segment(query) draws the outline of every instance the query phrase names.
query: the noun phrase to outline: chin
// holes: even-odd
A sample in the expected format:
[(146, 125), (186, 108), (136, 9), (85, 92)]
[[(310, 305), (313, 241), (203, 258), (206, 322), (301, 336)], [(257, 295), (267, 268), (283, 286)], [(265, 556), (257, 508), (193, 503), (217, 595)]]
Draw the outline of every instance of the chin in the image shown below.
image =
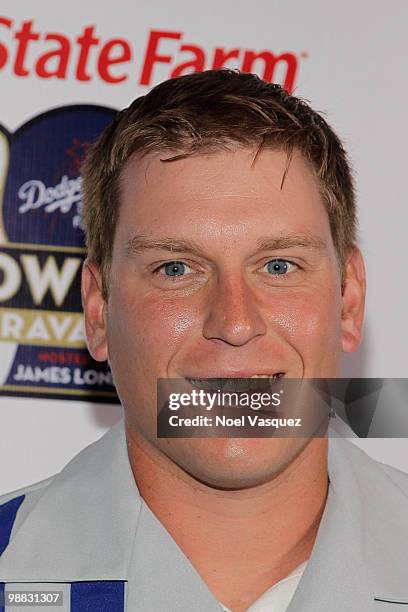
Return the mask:
[(196, 439), (186, 447), (177, 460), (173, 455), (173, 460), (186, 472), (195, 479), (213, 488), (228, 489), (239, 489), (248, 488), (263, 484), (272, 480), (291, 463), (307, 443), (303, 438), (223, 438), (203, 439)]

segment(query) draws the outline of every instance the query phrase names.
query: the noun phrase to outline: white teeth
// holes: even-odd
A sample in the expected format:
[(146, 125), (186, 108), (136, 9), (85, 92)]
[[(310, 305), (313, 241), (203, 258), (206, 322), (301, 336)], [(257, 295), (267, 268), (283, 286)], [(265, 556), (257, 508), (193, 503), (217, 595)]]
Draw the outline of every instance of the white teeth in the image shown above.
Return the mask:
[(276, 378), (277, 376), (276, 374), (272, 375), (260, 374), (257, 374), (253, 375), (249, 378)]

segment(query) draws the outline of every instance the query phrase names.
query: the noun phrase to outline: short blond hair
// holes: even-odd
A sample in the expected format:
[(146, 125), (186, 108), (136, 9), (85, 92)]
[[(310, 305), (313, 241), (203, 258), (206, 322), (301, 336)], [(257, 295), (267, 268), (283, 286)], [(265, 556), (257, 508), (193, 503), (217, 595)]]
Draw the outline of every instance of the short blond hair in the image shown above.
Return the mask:
[(255, 75), (222, 68), (196, 73), (164, 81), (145, 95), (135, 99), (129, 107), (121, 111), (89, 150), (82, 167), (85, 234), (88, 256), (100, 266), (102, 277), (102, 291), (106, 300), (109, 288), (109, 274), (114, 240), (120, 205), (119, 180), (126, 163), (133, 154), (137, 153), (142, 157), (149, 153), (168, 150), (179, 151), (181, 157), (202, 152), (214, 152), (227, 149), (234, 144), (246, 146), (283, 148), (290, 155), (295, 148), (299, 150), (314, 170), (328, 215), (332, 238), (342, 271), (347, 254), (355, 244), (357, 227), (355, 195), (350, 165), (341, 141), (323, 117), (300, 98), (290, 95), (279, 85), (265, 82)]

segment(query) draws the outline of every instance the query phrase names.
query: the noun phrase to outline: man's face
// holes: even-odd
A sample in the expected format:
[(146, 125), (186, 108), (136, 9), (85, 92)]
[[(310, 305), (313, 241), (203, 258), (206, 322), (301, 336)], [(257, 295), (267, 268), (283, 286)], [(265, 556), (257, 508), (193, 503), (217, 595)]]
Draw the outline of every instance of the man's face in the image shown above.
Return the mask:
[[(263, 150), (254, 162), (254, 149), (238, 148), (233, 151), (194, 156), (168, 162), (159, 161), (171, 154), (151, 154), (143, 159), (131, 158), (123, 172), (119, 221), (116, 229), (107, 304), (103, 303), (96, 285), (100, 284), (99, 270), (85, 271), (85, 306), (89, 346), (96, 359), (108, 358), (129, 425), (140, 439), (158, 449), (188, 473), (209, 485), (231, 488), (266, 482), (290, 463), (299, 450), (299, 438), (254, 439), (214, 438), (156, 438), (156, 382), (158, 378), (208, 378), (282, 373), (289, 378), (330, 378), (338, 375), (341, 350), (352, 350), (358, 345), (359, 321), (350, 321), (350, 309), (356, 310), (356, 281), (351, 277), (351, 297), (342, 295), (340, 274), (326, 211), (313, 172), (298, 151), (294, 153), (282, 188), (281, 185), (288, 158), (283, 151)], [(102, 313), (98, 324), (93, 324), (97, 311)]]

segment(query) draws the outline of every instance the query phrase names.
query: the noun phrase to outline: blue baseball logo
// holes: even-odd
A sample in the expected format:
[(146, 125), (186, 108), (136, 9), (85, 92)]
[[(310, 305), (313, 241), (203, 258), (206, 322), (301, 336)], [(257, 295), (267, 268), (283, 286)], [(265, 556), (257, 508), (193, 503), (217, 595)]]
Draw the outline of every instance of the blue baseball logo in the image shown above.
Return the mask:
[(13, 135), (3, 128), (0, 133), (0, 341), (2, 348), (0, 363), (0, 394), (74, 398), (81, 399), (85, 396), (99, 401), (117, 401), (111, 374), (106, 365), (94, 362), (86, 349), (80, 295), (80, 272), (85, 251), (82, 212), (82, 181), (80, 167), (85, 151), (117, 113), (113, 110), (98, 106), (83, 105), (63, 107), (41, 114), (19, 128)]

